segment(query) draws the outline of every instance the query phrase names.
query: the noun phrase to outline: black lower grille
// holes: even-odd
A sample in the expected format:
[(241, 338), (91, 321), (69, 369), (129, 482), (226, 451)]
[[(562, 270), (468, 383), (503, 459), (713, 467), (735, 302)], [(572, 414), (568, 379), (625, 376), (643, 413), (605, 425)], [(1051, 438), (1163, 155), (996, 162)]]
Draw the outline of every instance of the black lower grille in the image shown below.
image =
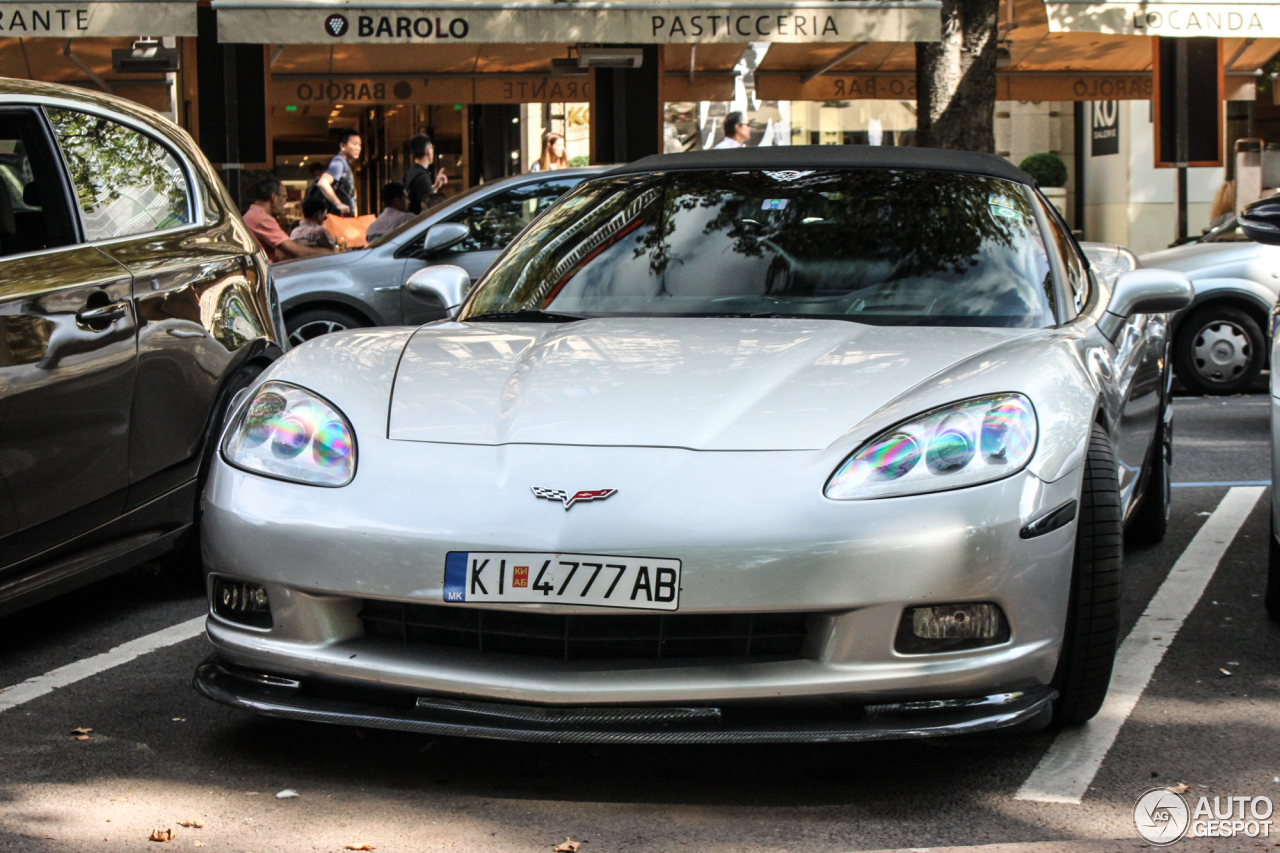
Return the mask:
[(703, 614), (615, 614), (605, 615), (555, 614), (365, 600), (360, 615), (367, 635), (398, 640), (409, 643), (566, 660), (601, 659), (634, 660), (709, 658), (740, 660), (800, 658), (806, 634), (806, 614), (772, 613)]

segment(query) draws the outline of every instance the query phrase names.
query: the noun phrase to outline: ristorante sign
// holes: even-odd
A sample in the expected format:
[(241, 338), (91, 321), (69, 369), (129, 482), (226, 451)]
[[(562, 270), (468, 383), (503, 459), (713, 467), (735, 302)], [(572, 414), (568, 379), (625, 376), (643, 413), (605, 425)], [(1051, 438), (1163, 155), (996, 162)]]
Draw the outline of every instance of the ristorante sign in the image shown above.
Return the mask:
[(0, 5), (0, 37), (51, 37), (56, 38), (130, 36), (195, 36), (197, 24), (196, 1), (147, 0), (68, 3), (52, 2), (15, 2), (4, 0)]
[(1271, 2), (1247, 3), (1210, 0), (1194, 3), (1170, 2), (1166, 0), (1126, 3), (1100, 3), (1087, 0), (1058, 0), (1046, 3), (1050, 32), (1086, 32), (1174, 37), (1270, 37), (1280, 33), (1280, 5)]
[(759, 0), (692, 2), (618, 2), (614, 0), (481, 2), (395, 3), (368, 5), (320, 0), (215, 0), (219, 41), (287, 44), (346, 43), (698, 43), (761, 41), (781, 42), (938, 41), (940, 32), (940, 0)]

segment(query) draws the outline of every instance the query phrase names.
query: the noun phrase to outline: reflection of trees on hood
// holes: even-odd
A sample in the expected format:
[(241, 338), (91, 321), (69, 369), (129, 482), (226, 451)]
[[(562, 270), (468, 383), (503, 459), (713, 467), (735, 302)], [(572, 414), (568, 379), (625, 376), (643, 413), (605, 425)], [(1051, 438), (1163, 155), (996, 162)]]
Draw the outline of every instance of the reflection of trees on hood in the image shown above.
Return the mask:
[[(933, 275), (961, 275), (978, 263), (977, 254), (986, 240), (1009, 248), (1030, 223), (1030, 212), (1018, 187), (998, 179), (951, 173), (866, 170), (839, 174), (821, 173), (789, 181), (776, 181), (762, 173), (691, 172), (679, 175), (675, 180), (658, 178), (666, 184), (661, 206), (634, 256), (649, 255), (651, 272), (661, 276), (671, 261), (669, 242), (680, 214), (701, 207), (717, 211), (702, 231), (707, 235), (719, 231), (732, 240), (736, 254), (761, 258), (764, 248), (797, 259), (821, 259), (827, 263), (885, 264), (893, 270), (882, 281)], [(996, 195), (1020, 215), (1009, 219), (995, 214), (987, 196)], [(762, 211), (758, 209), (764, 196), (795, 201), (782, 210)], [(815, 226), (800, 221), (816, 215), (826, 220)]]
[[(88, 216), (101, 213), (122, 198), (128, 198), (144, 210), (157, 209), (166, 214), (174, 210), (185, 211), (187, 203), (185, 181), (173, 158), (160, 144), (143, 134), (103, 118), (79, 112), (60, 110), (49, 110), (82, 210)], [(150, 204), (138, 197), (149, 190), (156, 198)]]

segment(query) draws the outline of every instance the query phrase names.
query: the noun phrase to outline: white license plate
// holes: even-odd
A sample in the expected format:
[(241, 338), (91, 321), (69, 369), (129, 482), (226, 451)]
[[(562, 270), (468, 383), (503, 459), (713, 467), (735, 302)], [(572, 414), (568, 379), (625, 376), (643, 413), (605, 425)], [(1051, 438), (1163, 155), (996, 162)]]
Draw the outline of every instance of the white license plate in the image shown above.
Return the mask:
[(681, 564), (680, 560), (595, 555), (503, 552), (449, 552), (446, 557), (444, 601), (448, 603), (469, 602), (553, 603), (673, 611), (678, 607)]

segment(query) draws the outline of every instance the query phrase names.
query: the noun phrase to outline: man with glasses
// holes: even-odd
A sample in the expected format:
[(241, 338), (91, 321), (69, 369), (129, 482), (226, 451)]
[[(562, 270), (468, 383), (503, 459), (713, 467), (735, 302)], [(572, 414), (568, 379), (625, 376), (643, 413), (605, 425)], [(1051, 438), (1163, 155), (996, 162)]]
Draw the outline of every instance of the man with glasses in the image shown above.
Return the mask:
[(288, 193), (276, 177), (268, 177), (259, 181), (254, 188), (254, 200), (243, 216), (243, 220), (265, 253), (270, 262), (275, 263), (289, 259), (330, 254), (332, 250), (302, 245), (289, 238), (276, 220), (277, 215), (283, 214)]
[(723, 128), (724, 138), (713, 147), (717, 149), (723, 149), (744, 147), (751, 137), (751, 131), (750, 124), (739, 111), (734, 111), (725, 116)]

